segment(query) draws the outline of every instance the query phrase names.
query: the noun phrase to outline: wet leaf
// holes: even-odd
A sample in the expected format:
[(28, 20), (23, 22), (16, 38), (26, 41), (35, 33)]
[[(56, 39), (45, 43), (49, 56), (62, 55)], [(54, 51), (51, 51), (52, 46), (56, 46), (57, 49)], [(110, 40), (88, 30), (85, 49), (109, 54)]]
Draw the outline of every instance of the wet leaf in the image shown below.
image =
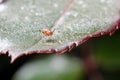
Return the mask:
[(96, 36), (97, 36), (109, 33), (112, 34), (111, 29), (111, 27), (113, 31), (119, 28), (118, 26), (119, 14), (120, 7), (119, 6), (120, 1), (118, 0), (8, 0), (1, 4), (0, 5), (0, 51), (4, 52), (9, 51), (9, 53), (12, 57), (13, 59), (18, 56), (24, 54), (22, 53), (29, 54), (34, 52), (39, 53), (52, 53), (59, 52), (61, 53), (71, 49), (72, 47), (76, 45), (77, 46), (91, 37)]

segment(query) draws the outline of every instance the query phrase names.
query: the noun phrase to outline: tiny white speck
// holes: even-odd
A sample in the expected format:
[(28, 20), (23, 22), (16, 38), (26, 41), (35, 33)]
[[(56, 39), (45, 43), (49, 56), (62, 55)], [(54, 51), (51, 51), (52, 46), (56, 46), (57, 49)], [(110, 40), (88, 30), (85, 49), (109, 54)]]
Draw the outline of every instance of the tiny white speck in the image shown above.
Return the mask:
[(40, 15), (38, 14), (40, 13), (35, 13), (36, 16)]
[(87, 6), (88, 5), (84, 4), (83, 3), (82, 8), (86, 8)]
[(0, 12), (6, 9), (7, 7), (5, 5), (1, 4), (0, 5)]
[(30, 20), (28, 16), (27, 17), (26, 15), (25, 20), (29, 21)]
[(105, 0), (100, 0), (102, 4), (103, 2), (104, 4)]
[(1, 39), (0, 37), (0, 51), (4, 50), (11, 46), (11, 41), (10, 43), (8, 39)]
[(52, 5), (56, 8), (59, 6), (57, 5), (59, 4), (55, 3)]
[(22, 6), (21, 9), (22, 10), (26, 9)]
[(35, 11), (31, 9), (30, 12), (33, 13)]
[(78, 13), (74, 11), (70, 11), (69, 13), (68, 11), (66, 15), (69, 16), (77, 17), (78, 15)]
[(78, 4), (83, 4), (84, 2), (83, 1), (79, 1)]
[(70, 15), (72, 13), (68, 12), (67, 11), (66, 15)]
[(79, 45), (77, 41), (74, 42), (77, 48), (78, 44)]

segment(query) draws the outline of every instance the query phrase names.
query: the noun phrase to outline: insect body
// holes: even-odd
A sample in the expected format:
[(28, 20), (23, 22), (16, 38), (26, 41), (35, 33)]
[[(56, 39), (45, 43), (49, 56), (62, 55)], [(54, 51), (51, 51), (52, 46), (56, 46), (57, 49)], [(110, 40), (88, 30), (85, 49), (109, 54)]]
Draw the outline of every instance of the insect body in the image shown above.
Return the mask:
[(42, 35), (48, 36), (52, 36), (53, 35), (53, 31), (52, 31), (49, 29), (43, 29), (40, 31), (44, 34)]

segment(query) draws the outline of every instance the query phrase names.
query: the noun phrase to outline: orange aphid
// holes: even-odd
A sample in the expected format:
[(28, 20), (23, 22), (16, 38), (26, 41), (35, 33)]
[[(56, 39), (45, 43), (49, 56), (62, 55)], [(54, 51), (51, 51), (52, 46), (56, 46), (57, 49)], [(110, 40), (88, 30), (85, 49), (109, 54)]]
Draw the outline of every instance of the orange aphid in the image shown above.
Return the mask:
[(45, 36), (49, 36), (53, 35), (53, 31), (52, 31), (49, 29), (42, 29), (41, 31)]

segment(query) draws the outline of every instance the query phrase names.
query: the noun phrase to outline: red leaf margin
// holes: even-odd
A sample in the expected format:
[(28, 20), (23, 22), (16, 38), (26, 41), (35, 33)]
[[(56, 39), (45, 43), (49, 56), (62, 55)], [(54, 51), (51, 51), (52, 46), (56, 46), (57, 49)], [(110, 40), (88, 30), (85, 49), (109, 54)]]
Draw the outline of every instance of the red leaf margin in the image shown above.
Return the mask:
[(114, 34), (115, 31), (119, 29), (120, 29), (120, 17), (110, 28), (106, 29), (103, 31), (90, 34), (82, 38), (80, 38), (77, 40), (75, 41), (77, 42), (72, 42), (69, 44), (65, 46), (60, 48), (61, 49), (53, 49), (39, 50), (29, 51), (25, 53), (20, 53), (22, 54), (13, 59), (11, 53), (10, 55), (9, 50), (4, 52), (2, 51), (1, 50), (0, 54), (8, 54), (8, 57), (11, 57), (11, 64), (13, 62), (18, 58), (22, 56), (29, 55), (35, 53), (37, 54), (44, 53), (50, 54), (51, 53), (61, 54), (67, 52), (67, 51), (71, 51), (72, 49), (73, 48), (81, 45), (81, 44), (94, 37), (97, 37), (108, 34), (109, 34), (111, 37), (113, 33)]

